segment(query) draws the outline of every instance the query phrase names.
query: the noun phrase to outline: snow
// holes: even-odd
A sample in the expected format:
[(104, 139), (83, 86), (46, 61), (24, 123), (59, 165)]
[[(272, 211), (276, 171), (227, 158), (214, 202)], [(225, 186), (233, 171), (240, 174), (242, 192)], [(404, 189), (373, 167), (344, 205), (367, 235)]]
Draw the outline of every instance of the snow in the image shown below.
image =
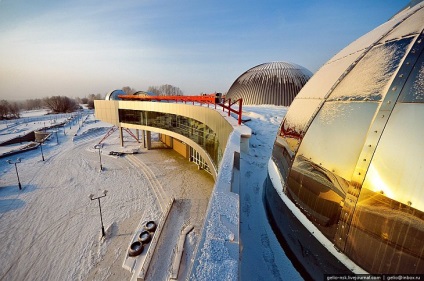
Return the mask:
[[(170, 213), (152, 259), (152, 269), (147, 275), (147, 280), (166, 280), (169, 276), (169, 268), (182, 230), (190, 223), (195, 227), (186, 237), (179, 275), (197, 280), (237, 280), (241, 269), (241, 277), (257, 280), (302, 280), (282, 250), (267, 221), (262, 201), (262, 186), (267, 173), (267, 165), (278, 128), (288, 108), (275, 106), (244, 106), (244, 116), (252, 119), (246, 123), (253, 131), (248, 152), (241, 151), (240, 194), (231, 192), (233, 153), (239, 151), (240, 138), (247, 132), (241, 125), (241, 130), (233, 132), (224, 155), (221, 172), (214, 188), (212, 177), (171, 150), (147, 150), (124, 133), (125, 147), (121, 148), (117, 133), (110, 136), (104, 143), (101, 153), (104, 170), (99, 171), (99, 153), (94, 147), (111, 125), (96, 121), (89, 111), (84, 111), (83, 124), (69, 123), (58, 131), (58, 144), (54, 137), (43, 146), (45, 161), (41, 160), (40, 149), (17, 154), (23, 161), (17, 165), (23, 190), (18, 189), (15, 168), (4, 161), (0, 161), (0, 237), (2, 244), (0, 251), (0, 280), (130, 280), (132, 273), (122, 268), (127, 248), (141, 221), (156, 220), (162, 215), (161, 204), (167, 198), (175, 197), (177, 203)], [(88, 199), (88, 194), (101, 195), (105, 188), (109, 192), (101, 201), (103, 220), (107, 234), (105, 239), (101, 239), (98, 203)], [(118, 157), (108, 155), (109, 151), (140, 152), (134, 155)], [(38, 122), (26, 122), (32, 126)]]

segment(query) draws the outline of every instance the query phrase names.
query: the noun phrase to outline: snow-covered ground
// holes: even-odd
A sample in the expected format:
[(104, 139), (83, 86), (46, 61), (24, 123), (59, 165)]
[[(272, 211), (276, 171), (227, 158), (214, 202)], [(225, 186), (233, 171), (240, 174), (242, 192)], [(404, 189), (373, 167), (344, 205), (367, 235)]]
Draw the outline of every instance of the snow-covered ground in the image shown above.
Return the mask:
[[(0, 280), (129, 280), (132, 274), (121, 267), (128, 245), (139, 222), (143, 220), (157, 220), (161, 214), (160, 201), (152, 185), (152, 173), (167, 196), (187, 200), (194, 200), (195, 204), (179, 201), (177, 207), (185, 210), (184, 217), (174, 222), (178, 232), (187, 218), (195, 215), (199, 221), (204, 215), (213, 184), (213, 178), (171, 150), (145, 150), (132, 139), (125, 137), (125, 149), (132, 151), (137, 148), (142, 154), (131, 155), (137, 159), (129, 162), (127, 157), (108, 156), (108, 151), (120, 149), (117, 133), (108, 138), (103, 147), (102, 156), (103, 171), (99, 172), (99, 154), (93, 147), (103, 136), (111, 125), (94, 120), (92, 115), (88, 115), (83, 125), (69, 124), (58, 133), (59, 145), (54, 137), (43, 148), (46, 161), (42, 161), (39, 149), (22, 153), (11, 158), (22, 157), (22, 163), (17, 164), (23, 191), (18, 189), (15, 168), (4, 161), (0, 161), (0, 240), (2, 244), (0, 251)], [(282, 251), (267, 221), (262, 201), (262, 185), (266, 175), (266, 164), (270, 156), (276, 133), (286, 111), (285, 107), (265, 106), (244, 106), (244, 115), (252, 120), (246, 123), (253, 131), (249, 153), (241, 153), (240, 228), (240, 238), (242, 246), (240, 269), (242, 280), (300, 280), (301, 278)], [(104, 222), (109, 239), (99, 239), (100, 231), (99, 212), (97, 202), (89, 200), (88, 194), (101, 195), (106, 188), (109, 194), (101, 199)], [(197, 227), (186, 239), (187, 253), (183, 258), (188, 262), (198, 243), (201, 223), (197, 222)], [(167, 274), (162, 273), (159, 256), (153, 259), (157, 270), (151, 272), (150, 278), (166, 279)], [(163, 241), (157, 249), (166, 254), (173, 248)], [(176, 237), (169, 233), (163, 237)], [(221, 276), (232, 276), (225, 273)]]
[(276, 135), (283, 118), (287, 111), (287, 107), (277, 106), (244, 106), (244, 116), (252, 119), (246, 123), (253, 131), (250, 140), (250, 148), (248, 153), (241, 153), (241, 160), (240, 217), (240, 235), (242, 240), (241, 263), (241, 280), (303, 280), (299, 273), (294, 269), (292, 264), (283, 251), (267, 220), (263, 203), (263, 186), (267, 173), (267, 167), (271, 154)]

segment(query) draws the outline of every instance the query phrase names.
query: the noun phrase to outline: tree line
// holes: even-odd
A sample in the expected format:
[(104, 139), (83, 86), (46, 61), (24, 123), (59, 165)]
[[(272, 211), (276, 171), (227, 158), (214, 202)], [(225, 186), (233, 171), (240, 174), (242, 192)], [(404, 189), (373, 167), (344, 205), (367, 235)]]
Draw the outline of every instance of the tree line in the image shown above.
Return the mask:
[[(0, 120), (20, 118), (20, 112), (24, 111), (42, 109), (47, 109), (52, 113), (66, 113), (73, 112), (79, 109), (81, 104), (87, 104), (87, 109), (94, 109), (94, 100), (100, 100), (104, 99), (104, 95), (100, 94), (91, 94), (82, 98), (71, 98), (64, 96), (53, 96), (40, 99), (29, 99), (22, 101), (11, 102), (6, 100), (0, 100)], [(159, 86), (148, 86), (147, 92), (160, 96), (174, 96), (183, 95), (183, 91), (179, 88), (175, 86), (167, 84)], [(121, 88), (127, 94), (133, 94), (137, 92), (136, 90), (128, 86)]]
[(42, 109), (48, 109), (52, 113), (68, 113), (73, 112), (79, 109), (81, 104), (87, 104), (88, 109), (94, 109), (94, 100), (99, 100), (105, 98), (100, 94), (90, 94), (89, 96), (81, 98), (71, 98), (64, 96), (57, 96), (47, 97), (40, 99), (29, 99), (22, 101), (10, 102), (6, 100), (0, 100), (0, 120), (11, 119), (15, 119), (20, 118), (20, 112), (22, 111)]
[[(172, 85), (166, 84), (159, 86), (149, 86), (147, 90), (147, 92), (149, 92), (157, 96), (180, 96), (184, 94), (182, 90), (178, 87)], [(137, 92), (136, 90), (128, 86), (126, 86), (121, 89), (126, 93), (126, 94), (131, 95)]]

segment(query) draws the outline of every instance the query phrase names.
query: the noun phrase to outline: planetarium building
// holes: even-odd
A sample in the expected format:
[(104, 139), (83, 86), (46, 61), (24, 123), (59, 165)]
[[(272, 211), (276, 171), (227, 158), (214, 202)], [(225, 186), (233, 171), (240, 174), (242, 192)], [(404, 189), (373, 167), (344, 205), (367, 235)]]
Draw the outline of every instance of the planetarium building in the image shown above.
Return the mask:
[(227, 93), (226, 98), (232, 100), (243, 99), (243, 104), (252, 105), (259, 105), (264, 104), (289, 106), (300, 90), (306, 83), (312, 75), (310, 71), (303, 67), (292, 63), (282, 62), (271, 62), (258, 65), (244, 72), (232, 85)]
[(292, 255), (294, 263), (309, 277), (322, 280), (322, 274), (347, 273), (398, 274), (424, 274), (424, 50), (424, 2), (406, 8), (382, 25), (355, 41), (332, 58), (305, 85), (294, 100), (280, 128), (269, 163), (264, 198), (269, 220), (283, 247)]

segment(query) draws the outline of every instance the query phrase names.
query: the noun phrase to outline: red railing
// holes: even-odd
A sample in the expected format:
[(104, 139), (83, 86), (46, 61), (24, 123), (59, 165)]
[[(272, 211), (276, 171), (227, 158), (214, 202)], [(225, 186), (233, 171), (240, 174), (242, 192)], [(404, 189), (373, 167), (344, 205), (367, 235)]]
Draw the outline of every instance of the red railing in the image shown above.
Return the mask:
[[(209, 105), (210, 104), (215, 106), (215, 110), (217, 105), (222, 107), (223, 111), (228, 110), (228, 117), (233, 113), (238, 114), (238, 125), (241, 125), (242, 117), (242, 99), (239, 99), (231, 103), (231, 99), (226, 100), (225, 98), (221, 98), (220, 94), (214, 93), (215, 94), (210, 94), (198, 96), (148, 96), (126, 95), (118, 95), (118, 99), (119, 98), (123, 100), (146, 101), (166, 101), (185, 102), (183, 103), (191, 102), (194, 104), (195, 102)], [(231, 107), (237, 103), (238, 103), (238, 110)]]

